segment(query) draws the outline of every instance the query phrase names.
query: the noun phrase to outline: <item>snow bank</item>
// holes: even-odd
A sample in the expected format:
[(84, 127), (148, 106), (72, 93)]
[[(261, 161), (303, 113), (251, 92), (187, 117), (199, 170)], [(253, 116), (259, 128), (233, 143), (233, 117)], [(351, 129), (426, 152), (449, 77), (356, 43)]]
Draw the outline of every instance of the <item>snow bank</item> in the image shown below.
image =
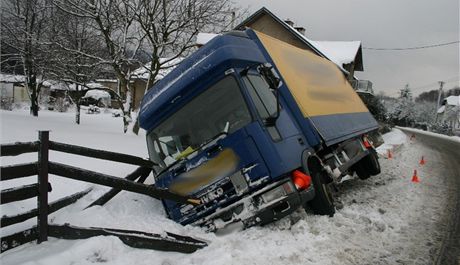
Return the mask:
[(386, 157), (388, 153), (388, 150), (392, 151), (400, 146), (406, 142), (408, 138), (406, 134), (400, 130), (398, 129), (393, 129), (393, 130), (386, 134), (382, 135), (384, 142), (381, 146), (377, 147), (377, 153), (384, 157)]
[(456, 136), (450, 136), (436, 133), (422, 130), (418, 129), (411, 128), (405, 127), (396, 127), (406, 131), (424, 135), (438, 138), (446, 140), (453, 143), (458, 144), (460, 143), (460, 137)]

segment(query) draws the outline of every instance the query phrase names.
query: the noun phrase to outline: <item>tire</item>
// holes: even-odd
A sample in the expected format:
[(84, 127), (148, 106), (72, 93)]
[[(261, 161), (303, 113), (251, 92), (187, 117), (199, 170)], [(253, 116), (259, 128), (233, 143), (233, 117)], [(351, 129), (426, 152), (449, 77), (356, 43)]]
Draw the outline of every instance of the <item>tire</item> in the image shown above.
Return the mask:
[(327, 172), (314, 168), (311, 173), (312, 181), (313, 185), (315, 189), (315, 196), (312, 200), (308, 202), (308, 206), (312, 209), (315, 214), (322, 215), (328, 215), (332, 217), (335, 212), (334, 200), (330, 188), (330, 184), (327, 184), (323, 175)]
[(378, 156), (375, 150), (371, 148), (369, 155), (368, 155), (360, 160), (354, 167), (354, 169), (359, 178), (363, 180), (367, 179), (371, 176), (378, 175), (381, 171), (380, 164), (378, 160)]

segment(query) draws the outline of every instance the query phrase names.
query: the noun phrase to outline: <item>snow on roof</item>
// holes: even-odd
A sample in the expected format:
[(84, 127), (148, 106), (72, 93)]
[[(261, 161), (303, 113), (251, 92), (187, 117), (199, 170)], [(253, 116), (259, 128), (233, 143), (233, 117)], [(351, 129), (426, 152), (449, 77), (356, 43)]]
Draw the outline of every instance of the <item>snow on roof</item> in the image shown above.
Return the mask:
[(107, 87), (99, 83), (95, 83), (94, 82), (86, 84), (87, 87), (90, 88), (107, 88)]
[[(178, 58), (173, 59), (167, 58), (160, 58), (160, 63), (164, 65), (160, 66), (164, 69), (160, 69), (156, 77), (156, 81), (161, 79), (165, 76), (178, 64), (184, 59), (180, 57)], [(134, 78), (142, 79), (147, 80), (149, 77), (150, 73), (148, 69), (150, 68), (151, 62), (150, 62), (140, 67), (132, 72), (131, 76)]]
[(200, 45), (204, 45), (205, 44), (215, 37), (221, 34), (207, 33), (198, 33), (197, 37), (196, 44)]
[(107, 91), (97, 90), (88, 90), (83, 98), (92, 98), (98, 100), (102, 98), (109, 98), (110, 100), (110, 95)]
[(313, 45), (317, 46), (323, 53), (337, 64), (343, 66), (344, 64), (348, 64), (354, 61), (361, 45), (361, 41), (311, 41)]
[(460, 106), (460, 96), (452, 96), (454, 95), (450, 96), (444, 99), (446, 101), (446, 105), (455, 106)]
[(293, 27), (287, 23), (281, 20), (280, 19), (280, 23), (284, 24), (286, 27), (290, 28), (292, 32), (294, 32), (297, 36), (305, 41), (316, 50), (322, 55), (334, 63), (343, 71), (348, 73), (348, 71), (343, 68), (343, 64), (342, 63), (341, 64), (339, 59), (335, 58), (333, 54), (328, 54), (325, 48), (322, 47), (321, 43), (316, 41), (316, 42), (311, 40), (299, 32)]
[(445, 105), (442, 105), (437, 111), (438, 114), (443, 113), (445, 110)]
[(21, 83), (25, 82), (25, 76), (23, 75), (18, 75), (6, 74), (0, 73), (0, 82), (7, 83)]

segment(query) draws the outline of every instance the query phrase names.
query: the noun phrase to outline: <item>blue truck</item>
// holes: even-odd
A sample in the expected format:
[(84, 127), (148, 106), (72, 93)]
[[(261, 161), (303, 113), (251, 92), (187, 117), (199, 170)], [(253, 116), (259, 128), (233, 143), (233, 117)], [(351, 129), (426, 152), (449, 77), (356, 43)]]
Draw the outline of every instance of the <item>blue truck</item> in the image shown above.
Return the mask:
[(166, 200), (161, 201), (169, 218), (179, 223), (203, 226), (212, 231), (233, 226), (247, 227), (266, 224), (283, 217), (304, 206), (317, 214), (332, 216), (335, 212), (331, 186), (340, 181), (344, 175), (356, 173), (363, 180), (380, 173), (380, 167), (375, 149), (367, 135), (378, 128), (378, 124), (335, 64), (308, 51), (295, 47), (259, 32), (248, 29), (244, 31), (235, 31), (216, 37), (180, 63), (176, 68), (151, 88), (142, 100), (139, 116), (140, 126), (147, 131), (147, 144), (150, 158), (155, 164), (155, 186), (184, 196), (197, 197), (199, 204), (184, 204)]

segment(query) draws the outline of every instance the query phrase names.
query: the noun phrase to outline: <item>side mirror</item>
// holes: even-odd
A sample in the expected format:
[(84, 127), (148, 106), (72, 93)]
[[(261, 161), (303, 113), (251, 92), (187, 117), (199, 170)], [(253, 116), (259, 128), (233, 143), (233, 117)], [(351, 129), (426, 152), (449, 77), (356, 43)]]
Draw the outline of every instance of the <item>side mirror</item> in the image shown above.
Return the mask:
[(259, 72), (264, 78), (268, 84), (269, 84), (270, 88), (275, 90), (279, 87), (281, 82), (279, 77), (273, 67), (270, 63), (266, 63), (258, 66), (258, 70)]

